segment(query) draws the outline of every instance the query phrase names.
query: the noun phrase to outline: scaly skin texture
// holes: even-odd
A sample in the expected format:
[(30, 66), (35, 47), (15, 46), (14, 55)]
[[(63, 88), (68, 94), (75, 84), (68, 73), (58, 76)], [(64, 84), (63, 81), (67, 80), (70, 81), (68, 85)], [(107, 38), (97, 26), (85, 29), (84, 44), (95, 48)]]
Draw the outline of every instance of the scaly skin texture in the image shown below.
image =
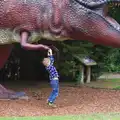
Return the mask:
[(47, 46), (39, 44), (38, 45), (30, 44), (41, 39), (42, 38), (46, 38), (51, 40), (60, 41), (71, 39), (84, 40), (88, 40), (94, 43), (110, 46), (115, 47), (120, 47), (120, 25), (113, 19), (107, 16), (107, 12), (106, 12), (105, 8), (107, 8), (107, 4), (112, 3), (112, 4), (116, 3), (120, 4), (120, 0), (1, 0), (0, 3), (0, 46), (1, 44), (0, 51), (0, 59), (1, 57), (0, 64), (0, 68), (2, 68), (10, 54), (12, 47), (12, 43), (18, 42), (22, 45), (21, 46), (29, 50), (31, 50), (50, 49)]
[[(55, 0), (32, 0), (8, 0), (4, 1), (1, 1), (2, 6), (0, 6), (0, 10), (2, 10), (0, 17), (0, 27), (2, 30), (4, 29), (5, 31), (2, 31), (1, 34), (5, 36), (5, 37), (6, 39), (1, 38), (0, 43), (2, 44), (6, 44), (16, 42), (20, 42), (20, 35), (19, 33), (24, 30), (27, 31), (29, 31), (31, 35), (28, 39), (29, 42), (34, 42), (42, 37), (43, 38), (47, 38), (51, 40), (57, 40), (57, 37), (60, 41), (63, 37), (69, 37), (64, 34), (64, 25), (62, 19), (63, 19), (62, 12), (63, 14), (63, 10), (60, 9), (65, 9), (66, 5), (69, 2), (66, 0), (59, 0), (61, 1)], [(7, 33), (4, 35), (5, 32)], [(62, 5), (61, 3), (62, 1)], [(62, 35), (61, 33), (62, 31)]]
[[(26, 31), (30, 33), (30, 36), (26, 35), (26, 42), (34, 42), (40, 39), (41, 38), (46, 38), (52, 40), (60, 40), (77, 39), (81, 40), (82, 39), (89, 40), (89, 41), (105, 45), (116, 47), (120, 47), (120, 36), (119, 31), (120, 33), (120, 28), (118, 24), (118, 28), (114, 28), (112, 24), (114, 20), (112, 18), (104, 16), (105, 12), (104, 13), (103, 9), (107, 3), (111, 1), (118, 2), (119, 4), (120, 0), (66, 0), (2, 0), (0, 4), (1, 4), (0, 9), (0, 26), (1, 30), (0, 31), (2, 35), (0, 38), (1, 41), (0, 44), (5, 44), (17, 42), (21, 42), (21, 38), (20, 34), (22, 31)], [(21, 43), (24, 48), (25, 46)], [(5, 35), (3, 34), (6, 33)]]

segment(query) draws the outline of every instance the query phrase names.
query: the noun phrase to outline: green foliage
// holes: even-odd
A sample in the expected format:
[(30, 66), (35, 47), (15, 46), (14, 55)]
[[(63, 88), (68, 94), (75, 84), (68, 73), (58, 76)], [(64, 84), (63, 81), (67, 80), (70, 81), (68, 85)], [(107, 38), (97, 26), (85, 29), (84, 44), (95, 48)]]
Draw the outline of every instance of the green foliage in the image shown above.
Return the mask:
[(116, 20), (118, 21), (116, 22), (120, 22), (120, 18), (119, 15), (120, 11), (120, 7), (109, 7), (109, 16), (110, 16)]
[(108, 56), (105, 57), (104, 63), (106, 63), (105, 67), (108, 71), (109, 72), (119, 72), (120, 71), (120, 67), (119, 63), (120, 65), (119, 59), (120, 61), (120, 49), (116, 48), (117, 49), (111, 49), (108, 55)]
[(71, 79), (75, 79), (78, 80), (75, 77), (77, 76), (75, 75), (77, 71), (78, 71), (80, 66), (80, 62), (75, 59), (73, 55), (76, 55), (74, 54), (81, 56), (79, 57), (83, 57), (87, 55), (88, 56), (90, 54), (91, 50), (90, 48), (93, 47), (93, 44), (91, 43), (80, 41), (68, 41), (64, 42), (59, 42), (58, 46), (60, 51), (60, 58), (58, 66), (59, 71), (62, 76), (72, 76)]
[(113, 89), (117, 90), (120, 90), (120, 86), (119, 86)]
[(61, 75), (64, 76), (72, 76), (71, 78), (75, 80), (77, 80), (77, 76), (74, 74), (78, 72), (79, 70), (80, 62), (79, 62), (75, 59), (74, 59), (73, 55), (79, 55), (81, 57), (88, 56), (97, 62), (97, 65), (92, 67), (92, 79), (94, 80), (98, 78), (102, 73), (107, 72), (119, 72), (120, 70), (119, 64), (120, 56), (120, 51), (117, 47), (116, 49), (114, 48), (97, 45), (94, 45), (91, 43), (84, 41), (68, 41), (66, 42), (60, 42), (58, 45), (60, 52), (60, 58), (58, 66), (57, 66)]
[(82, 76), (81, 71), (78, 69), (76, 72), (76, 77), (75, 75), (76, 79), (74, 80), (76, 80), (78, 85), (79, 85), (81, 81), (80, 81)]

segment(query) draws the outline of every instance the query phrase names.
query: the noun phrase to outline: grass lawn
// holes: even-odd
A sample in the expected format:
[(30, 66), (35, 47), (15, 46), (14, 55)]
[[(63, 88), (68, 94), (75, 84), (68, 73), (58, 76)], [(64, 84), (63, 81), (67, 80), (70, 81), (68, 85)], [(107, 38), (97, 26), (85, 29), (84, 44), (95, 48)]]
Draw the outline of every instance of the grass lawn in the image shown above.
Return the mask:
[(67, 116), (48, 116), (42, 117), (44, 116), (40, 117), (2, 117), (4, 118), (0, 117), (0, 120), (120, 120), (120, 113), (112, 113), (110, 114), (99, 114), (85, 115), (75, 115), (71, 116), (73, 115), (69, 116), (71, 115)]
[(103, 88), (114, 89), (119, 90), (120, 88), (120, 78), (112, 78), (114, 79), (109, 79), (105, 80), (107, 79), (102, 79), (97, 81), (93, 81), (90, 83), (86, 84), (86, 86), (96, 88)]
[(103, 80), (106, 82), (110, 82), (114, 85), (113, 86), (115, 85), (113, 84), (118, 85), (112, 89), (114, 89), (119, 90), (120, 88), (120, 78), (117, 78), (113, 79)]
[(110, 82), (108, 81), (112, 82), (116, 82), (120, 83), (120, 78), (115, 78), (111, 79), (108, 79), (103, 81)]

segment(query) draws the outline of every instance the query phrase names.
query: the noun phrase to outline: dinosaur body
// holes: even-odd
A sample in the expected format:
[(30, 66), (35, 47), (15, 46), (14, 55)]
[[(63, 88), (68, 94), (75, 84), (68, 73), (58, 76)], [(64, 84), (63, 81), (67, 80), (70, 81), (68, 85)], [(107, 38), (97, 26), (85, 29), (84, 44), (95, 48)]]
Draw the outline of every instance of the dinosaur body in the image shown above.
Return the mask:
[(120, 47), (120, 25), (112, 18), (107, 16), (107, 11), (104, 9), (106, 8), (108, 4), (120, 3), (120, 0), (1, 0), (0, 3), (0, 59), (0, 68), (2, 68), (7, 60), (11, 52), (13, 43), (18, 42), (22, 45), (21, 46), (28, 49), (39, 50), (41, 46), (31, 44), (43, 38), (50, 39), (48, 40), (61, 41), (71, 39), (84, 40), (88, 40), (94, 43), (110, 46), (115, 47)]
[[(0, 12), (0, 44), (8, 44), (16, 42), (20, 42), (20, 33), (24, 30), (29, 32), (30, 34), (29, 39), (28, 37), (28, 42), (32, 43), (44, 38), (57, 41), (57, 40), (61, 41), (71, 39), (75, 39), (82, 40), (82, 39), (101, 44), (116, 47), (120, 47), (120, 42), (119, 37), (120, 39), (119, 31), (120, 33), (120, 27), (116, 22), (116, 21), (111, 18), (106, 16), (104, 9), (106, 5), (107, 7), (107, 2), (109, 3), (110, 0), (57, 0), (3, 0), (1, 1)], [(118, 0), (111, 0), (119, 3), (120, 1)]]
[[(28, 40), (28, 42), (35, 42), (41, 39), (42, 38), (44, 38), (52, 40), (67, 40), (69, 36), (63, 32), (67, 32), (64, 25), (63, 18), (62, 14), (64, 13), (66, 5), (68, 4), (68, 1), (66, 1), (66, 2), (62, 0), (56, 1), (58, 3), (52, 3), (56, 0), (53, 0), (53, 2), (50, 0), (4, 0), (1, 1), (2, 6), (0, 6), (0, 11), (2, 10), (0, 17), (0, 44), (10, 44), (16, 42), (20, 42), (20, 32), (23, 30), (29, 31), (31, 35), (30, 36)], [(55, 12), (59, 5), (60, 5), (60, 10), (56, 14)], [(60, 18), (57, 17), (61, 16), (60, 17)], [(60, 3), (62, 2), (63, 4)]]

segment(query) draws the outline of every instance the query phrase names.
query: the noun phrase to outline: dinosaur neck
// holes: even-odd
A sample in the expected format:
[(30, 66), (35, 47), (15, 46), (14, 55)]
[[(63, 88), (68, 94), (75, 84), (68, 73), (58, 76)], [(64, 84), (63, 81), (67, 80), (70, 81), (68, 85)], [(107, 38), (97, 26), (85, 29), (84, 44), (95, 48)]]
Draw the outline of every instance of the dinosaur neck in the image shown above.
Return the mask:
[(66, 6), (69, 2), (69, 0), (51, 0), (52, 2), (53, 13), (54, 13), (51, 19), (51, 21), (50, 28), (53, 33), (58, 34), (62, 31), (63, 27), (63, 25), (62, 21), (63, 21), (62, 15)]
[(62, 17), (62, 13), (66, 5), (67, 3), (68, 5), (68, 0), (52, 0), (52, 4), (54, 13), (53, 17), (53, 21), (56, 26), (61, 23)]

